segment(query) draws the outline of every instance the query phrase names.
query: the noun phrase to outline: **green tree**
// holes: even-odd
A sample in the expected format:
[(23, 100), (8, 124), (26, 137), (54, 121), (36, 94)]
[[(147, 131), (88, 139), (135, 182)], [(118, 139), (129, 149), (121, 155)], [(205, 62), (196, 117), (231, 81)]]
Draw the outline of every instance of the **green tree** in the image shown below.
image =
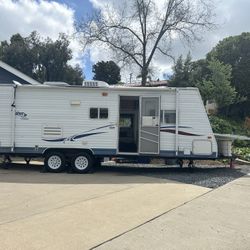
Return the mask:
[(105, 61), (100, 61), (93, 65), (92, 72), (93, 70), (94, 75), (93, 79), (96, 80), (104, 81), (112, 85), (116, 84), (121, 80), (120, 69), (118, 65), (112, 61), (108, 61), (104, 62)]
[(195, 84), (196, 87), (199, 88), (200, 94), (201, 94), (204, 105), (206, 105), (207, 101), (210, 100), (215, 100), (214, 93), (216, 92), (215, 87), (212, 81), (211, 80), (207, 80), (203, 79), (202, 81), (197, 81)]
[(180, 56), (173, 67), (173, 71), (174, 73), (170, 80), (170, 86), (175, 87), (185, 87), (194, 86), (199, 88), (204, 103), (205, 105), (207, 100), (214, 100), (217, 104), (219, 108), (229, 105), (234, 101), (236, 94), (235, 88), (231, 86), (231, 72), (232, 70), (230, 65), (226, 65), (218, 60), (213, 58), (210, 60), (200, 60), (193, 62), (189, 53), (184, 61), (182, 56)]
[(64, 74), (64, 81), (71, 84), (72, 85), (82, 85), (83, 79), (84, 81), (84, 77), (82, 71), (82, 70), (78, 64), (74, 67), (67, 65)]
[(1, 54), (0, 55), (0, 59), (5, 62), (14, 67), (20, 70), (24, 73), (30, 76), (33, 76), (32, 69), (33, 71), (33, 54), (32, 49), (30, 49), (28, 39), (23, 37), (19, 34), (14, 34), (10, 39), (10, 44), (6, 41), (2, 41), (0, 47)]
[(0, 45), (0, 59), (24, 73), (41, 82), (48, 81), (64, 81), (70, 84), (82, 84), (83, 78), (82, 72), (79, 66), (71, 67), (68, 63), (72, 58), (72, 52), (69, 48), (69, 41), (65, 35), (61, 34), (57, 40), (53, 41), (49, 38), (42, 40), (36, 32), (32, 32), (30, 36), (26, 37), (22, 37), (19, 33), (12, 36), (9, 43), (6, 41), (2, 41)]
[(215, 59), (211, 59), (210, 61), (207, 61), (207, 68), (208, 74), (204, 75), (202, 81), (195, 81), (195, 86), (199, 88), (204, 102), (208, 100), (214, 100), (217, 104), (219, 108), (232, 104), (236, 96), (236, 92), (234, 87), (231, 86), (231, 72), (232, 70), (230, 65), (226, 65), (219, 61)]
[(177, 60), (175, 64), (172, 69), (173, 69), (173, 74), (169, 81), (169, 85), (172, 87), (184, 87), (193, 86), (193, 82), (191, 81), (192, 63), (192, 59), (190, 54), (189, 52), (185, 60), (183, 60), (183, 56), (180, 56)]
[(204, 59), (199, 59), (201, 60), (194, 61), (190, 64), (192, 64), (192, 67), (190, 75), (190, 83), (191, 81), (193, 86), (194, 85), (198, 82), (202, 82), (207, 75), (209, 75), (210, 72), (208, 68), (208, 60)]
[(232, 69), (232, 85), (234, 86), (241, 97), (246, 97), (250, 100), (250, 45), (250, 32), (244, 33), (238, 36), (233, 36), (226, 38), (219, 42), (217, 46), (209, 53), (208, 52), (207, 58), (209, 59), (213, 57), (217, 59), (225, 64), (231, 65)]

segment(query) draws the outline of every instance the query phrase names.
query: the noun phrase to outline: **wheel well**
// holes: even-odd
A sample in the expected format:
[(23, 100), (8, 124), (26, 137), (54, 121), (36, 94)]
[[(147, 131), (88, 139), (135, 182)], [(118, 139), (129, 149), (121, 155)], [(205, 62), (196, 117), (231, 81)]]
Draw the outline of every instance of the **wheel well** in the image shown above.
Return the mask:
[(48, 153), (55, 152), (59, 152), (65, 155), (65, 156), (70, 158), (71, 157), (75, 154), (83, 152), (90, 154), (92, 156), (94, 156), (93, 151), (90, 149), (80, 149), (72, 148), (74, 149), (70, 148), (48, 148), (43, 152), (43, 156), (47, 155)]

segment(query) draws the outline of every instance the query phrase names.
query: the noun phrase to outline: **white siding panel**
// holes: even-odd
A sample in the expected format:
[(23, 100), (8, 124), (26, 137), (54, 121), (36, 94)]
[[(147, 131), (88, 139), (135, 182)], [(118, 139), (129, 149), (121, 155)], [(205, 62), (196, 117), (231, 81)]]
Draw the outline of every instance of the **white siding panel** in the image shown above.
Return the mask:
[[(33, 147), (37, 145), (40, 147), (69, 147), (67, 146), (86, 148), (117, 148), (117, 127), (113, 129), (106, 128), (92, 132), (105, 132), (104, 134), (92, 135), (73, 142), (69, 141), (65, 143), (61, 142), (47, 142), (42, 140), (42, 132), (44, 126), (57, 126), (62, 128), (62, 137), (70, 137), (74, 135), (83, 133), (92, 129), (110, 124), (117, 124), (118, 110), (117, 99), (117, 95), (110, 93), (106, 96), (102, 96), (101, 91), (91, 91), (84, 89), (79, 90), (75, 89), (63, 89), (59, 90), (54, 88), (50, 89), (46, 88), (37, 90), (33, 88), (22, 89), (18, 92), (17, 99), (17, 109), (18, 111), (27, 113), (28, 120), (22, 120), (17, 117), (16, 144), (17, 147)], [(89, 107), (107, 107), (109, 110), (109, 119), (89, 119)], [(80, 106), (71, 105), (71, 100), (80, 100)]]
[(164, 91), (162, 95), (161, 96), (161, 109), (164, 110), (175, 110), (176, 108), (176, 92), (174, 91)]
[(180, 149), (186, 149), (184, 148), (192, 149), (192, 141), (196, 139), (206, 139), (210, 136), (212, 136), (212, 140), (213, 152), (217, 152), (217, 144), (213, 135), (209, 120), (207, 115), (200, 95), (198, 89), (180, 89), (179, 112), (179, 126), (186, 126), (191, 128), (183, 129), (188, 133), (200, 135), (198, 136), (193, 136), (179, 135), (179, 145)]

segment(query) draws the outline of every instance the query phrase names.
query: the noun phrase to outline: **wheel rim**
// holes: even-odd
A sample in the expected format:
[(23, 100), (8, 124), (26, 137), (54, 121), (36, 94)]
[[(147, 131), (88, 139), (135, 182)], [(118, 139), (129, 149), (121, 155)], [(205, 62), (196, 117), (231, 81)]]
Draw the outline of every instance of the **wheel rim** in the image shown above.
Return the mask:
[(78, 156), (77, 158), (76, 156), (75, 163), (75, 167), (79, 170), (84, 170), (88, 167), (89, 163), (88, 158), (84, 156)]
[(53, 169), (54, 170), (58, 169), (60, 168), (62, 164), (62, 160), (61, 160), (60, 156), (54, 155), (50, 157), (49, 156), (48, 163), (49, 168)]

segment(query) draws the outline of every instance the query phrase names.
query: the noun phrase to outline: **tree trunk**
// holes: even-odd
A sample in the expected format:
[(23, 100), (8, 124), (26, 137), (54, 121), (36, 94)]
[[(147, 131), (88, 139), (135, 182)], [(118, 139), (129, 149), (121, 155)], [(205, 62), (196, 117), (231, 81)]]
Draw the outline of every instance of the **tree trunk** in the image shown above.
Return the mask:
[(141, 72), (141, 78), (142, 76), (141, 84), (142, 86), (146, 86), (147, 77), (148, 73), (148, 71), (146, 67), (144, 67)]

